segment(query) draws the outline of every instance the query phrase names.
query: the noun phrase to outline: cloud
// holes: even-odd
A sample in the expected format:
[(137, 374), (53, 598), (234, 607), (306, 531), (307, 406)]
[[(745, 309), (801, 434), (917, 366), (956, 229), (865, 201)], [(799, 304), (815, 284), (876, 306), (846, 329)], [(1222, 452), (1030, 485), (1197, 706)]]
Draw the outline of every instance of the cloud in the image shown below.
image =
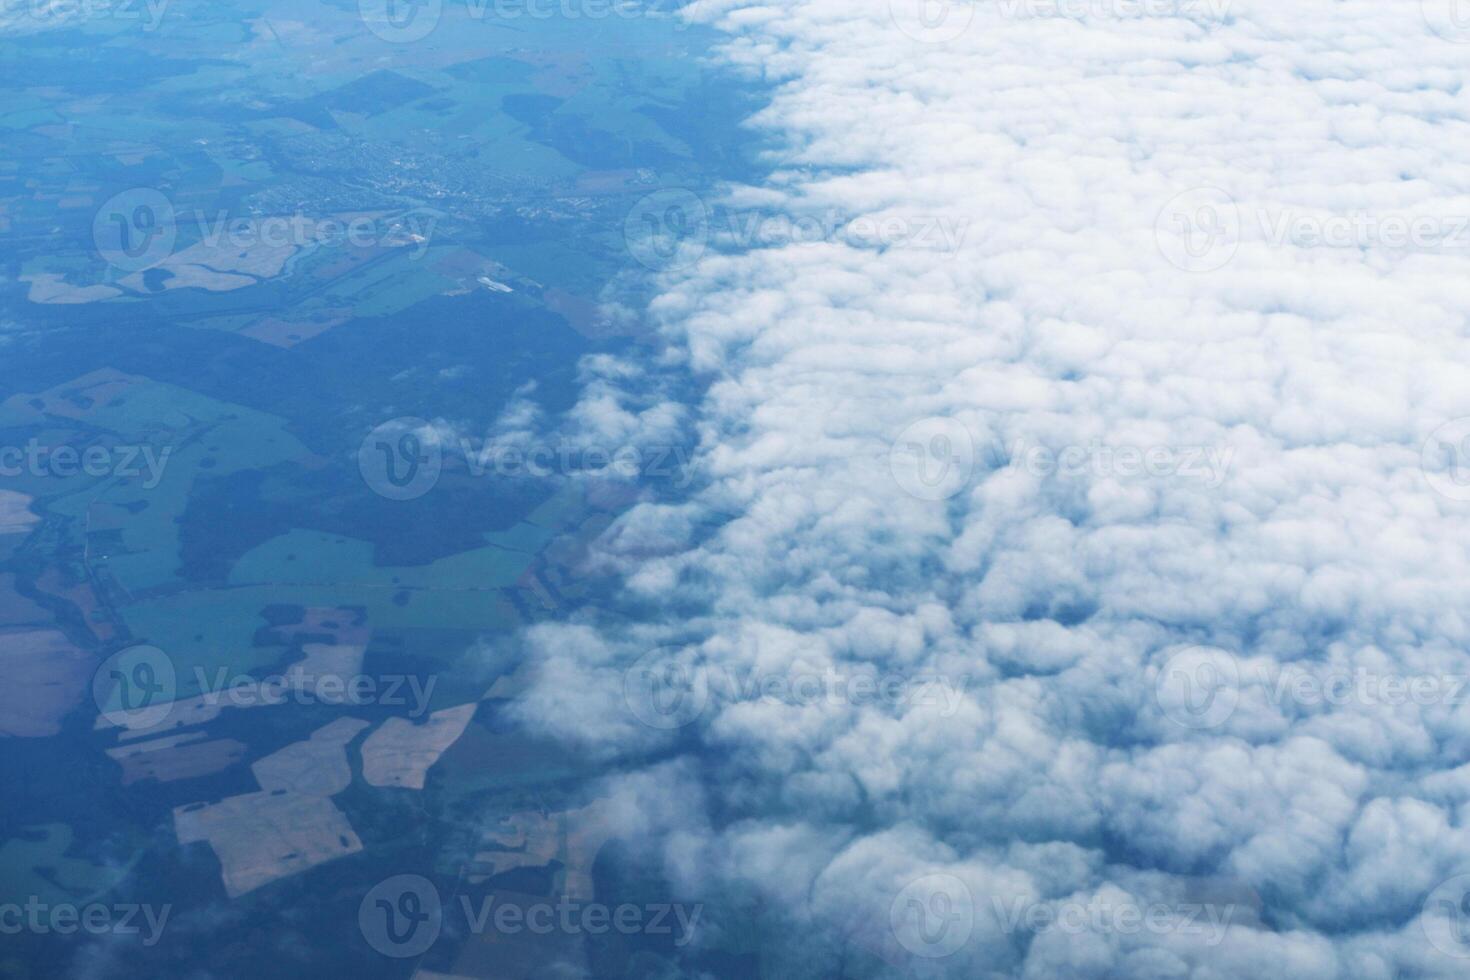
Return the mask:
[[(775, 86), (756, 123), (781, 140), (780, 165), (765, 186), (730, 195), (793, 216), (817, 209), (967, 229), (958, 248), (929, 249), (911, 235), (884, 246), (852, 237), (711, 252), (690, 268), (667, 273), (650, 311), (704, 393), (687, 411), (700, 437), (699, 488), (686, 502), (642, 504), (607, 532), (593, 565), (621, 576), (620, 609), (531, 633), (543, 673), (523, 706), (524, 721), (617, 763), (626, 800), (687, 800), (646, 836), (656, 864), (691, 894), (756, 894), (784, 975), (820, 974), (836, 955), (930, 976), (1458, 976), (1470, 947), (1427, 902), (1439, 884), (1469, 870), (1464, 766), (1470, 763), (1470, 708), (1448, 690), (1467, 673), (1470, 505), (1455, 498), (1459, 445), (1429, 436), (1470, 411), (1469, 278), (1458, 216), (1470, 216), (1463, 43), (1435, 4), (1350, 2), (948, 4), (963, 30), (907, 19), (907, 4), (810, 0), (776, 5), (701, 2), (691, 10), (727, 31), (722, 57)], [(1222, 881), (1255, 898), (1220, 941), (1178, 928), (1130, 931), (1091, 920), (1076, 934), (997, 923), (995, 902), (1199, 905), (1200, 883)], [(934, 898), (934, 880), (964, 885), (969, 939), (941, 956), (890, 921), (893, 903)], [(851, 693), (853, 675), (965, 678), (958, 709)], [(576, 424), (616, 433), (636, 428), (614, 371), (600, 373)], [(754, 696), (713, 683), (818, 676), (837, 697)], [(662, 708), (630, 676), (668, 688)], [(1431, 679), (1428, 697), (1391, 693)]]

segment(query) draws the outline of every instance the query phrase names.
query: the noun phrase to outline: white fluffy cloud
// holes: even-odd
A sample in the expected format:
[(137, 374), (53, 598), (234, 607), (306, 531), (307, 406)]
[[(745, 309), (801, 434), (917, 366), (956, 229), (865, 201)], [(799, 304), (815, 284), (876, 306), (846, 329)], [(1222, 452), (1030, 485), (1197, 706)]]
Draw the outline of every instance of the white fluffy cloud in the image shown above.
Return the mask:
[[(1470, 957), (1434, 889), (1470, 869), (1470, 699), (1456, 679), (1469, 674), (1470, 506), (1455, 479), (1461, 432), (1440, 427), (1470, 415), (1470, 273), (1469, 46), (1434, 0), (1224, 0), (935, 3), (952, 21), (914, 21), (906, 1), (799, 0), (766, 6), (720, 0), (693, 9), (729, 32), (725, 58), (770, 80), (775, 95), (755, 123), (781, 137), (784, 166), (765, 187), (731, 195), (792, 216), (833, 211), (908, 231), (877, 247), (856, 235), (716, 252), (668, 279), (652, 310), (705, 390), (690, 412), (700, 432), (700, 490), (682, 505), (643, 504), (610, 530), (596, 562), (621, 574), (627, 609), (583, 624), (542, 627), (530, 639), (544, 670), (523, 706), (525, 720), (620, 763), (611, 784), (662, 870), (692, 895), (747, 893), (764, 900), (785, 976), (831, 968), (974, 977), (1460, 977)], [(1007, 915), (1043, 904), (1054, 911), (1231, 907), (1224, 938), (1168, 920), (1134, 930), (1088, 911), (1075, 930)], [(918, 916), (953, 911), (968, 937), (952, 951), (897, 923), (910, 901)], [(668, 726), (648, 723), (641, 687), (671, 682), (698, 703)], [(582, 421), (625, 429), (611, 379), (598, 385)], [(964, 229), (954, 247), (925, 247), (922, 227)], [(963, 691), (956, 702), (918, 694), (935, 677)]]

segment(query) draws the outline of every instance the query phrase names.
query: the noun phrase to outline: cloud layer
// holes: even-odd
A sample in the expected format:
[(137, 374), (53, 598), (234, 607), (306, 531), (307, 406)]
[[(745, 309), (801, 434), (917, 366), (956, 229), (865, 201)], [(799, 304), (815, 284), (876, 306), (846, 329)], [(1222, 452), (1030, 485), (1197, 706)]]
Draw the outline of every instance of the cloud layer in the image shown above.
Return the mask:
[[(701, 3), (692, 12), (729, 32), (722, 56), (775, 88), (756, 124), (781, 138), (782, 167), (764, 188), (731, 188), (729, 202), (791, 216), (838, 213), (910, 230), (940, 221), (964, 235), (937, 249), (910, 232), (876, 243), (853, 233), (709, 253), (668, 276), (652, 311), (706, 393), (690, 411), (699, 429), (701, 488), (688, 502), (637, 507), (604, 535), (593, 563), (622, 577), (624, 610), (533, 630), (526, 639), (539, 676), (522, 709), (526, 722), (616, 761), (623, 827), (682, 891), (747, 896), (760, 907), (784, 976), (847, 970), (975, 977), (1450, 977), (1464, 974), (1455, 877), (1470, 870), (1470, 697), (1455, 686), (1467, 674), (1470, 512), (1457, 463), (1470, 410), (1470, 229), (1465, 32), (1436, 3), (1305, 0), (931, 4), (811, 0), (773, 5)], [(923, 696), (937, 677), (963, 697)]]

